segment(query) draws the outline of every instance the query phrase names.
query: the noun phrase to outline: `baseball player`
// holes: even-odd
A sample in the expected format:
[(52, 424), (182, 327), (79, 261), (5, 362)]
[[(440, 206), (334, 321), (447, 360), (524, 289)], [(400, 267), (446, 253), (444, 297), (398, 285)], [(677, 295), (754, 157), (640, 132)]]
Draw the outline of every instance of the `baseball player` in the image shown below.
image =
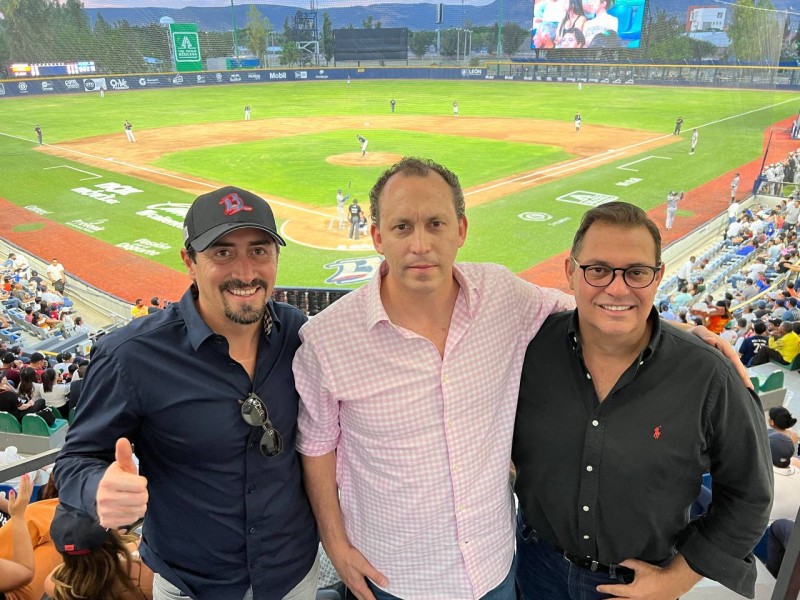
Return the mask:
[(360, 223), (363, 212), (358, 203), (358, 200), (354, 198), (354, 200), (348, 208), (350, 221), (350, 225), (349, 238), (358, 240), (360, 231)]
[(669, 231), (672, 228), (677, 210), (678, 203), (683, 195), (682, 191), (679, 195), (676, 191), (671, 191), (667, 197), (667, 204), (665, 228)]
[(454, 101), (452, 106), (453, 108), (453, 115), (457, 117), (459, 113), (459, 109), (458, 102), (456, 101)]
[(244, 119), (246, 120), (250, 120), (251, 116), (251, 110), (249, 104), (244, 105)]
[(576, 132), (577, 134), (580, 130), (581, 124), (581, 116), (579, 112), (575, 113), (574, 122)]
[(133, 133), (133, 126), (127, 119), (124, 123), (124, 128), (127, 140), (130, 142), (135, 143), (136, 141), (135, 137)]
[(368, 140), (364, 137), (359, 134), (358, 133), (357, 138), (360, 143), (361, 147), (362, 158), (364, 158), (366, 155)]
[(336, 197), (337, 207), (337, 213), (339, 217), (339, 230), (342, 230), (344, 228), (345, 220), (345, 202), (351, 196), (343, 194), (342, 189), (338, 189)]
[(41, 128), (38, 124), (35, 126), (35, 130), (38, 140), (38, 144), (41, 145), (43, 144), (43, 136)]
[(683, 121), (682, 117), (678, 117), (676, 121), (674, 130), (673, 135), (679, 135), (681, 131), (681, 128)]
[(396, 102), (395, 99), (392, 99), (391, 98), (390, 103), (391, 112), (394, 113), (395, 111)]
[(697, 129), (693, 129), (691, 139), (690, 154), (694, 154), (698, 138), (698, 133)]
[(740, 176), (740, 173), (737, 172), (733, 178), (730, 185), (731, 193), (731, 201), (732, 203), (735, 199), (738, 188)]

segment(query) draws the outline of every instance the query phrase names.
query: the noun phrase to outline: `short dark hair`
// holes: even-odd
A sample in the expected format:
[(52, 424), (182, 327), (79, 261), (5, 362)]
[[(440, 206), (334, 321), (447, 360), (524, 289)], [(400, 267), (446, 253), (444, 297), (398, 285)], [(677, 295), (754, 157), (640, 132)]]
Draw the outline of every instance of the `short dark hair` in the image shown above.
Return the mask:
[(583, 215), (579, 227), (574, 236), (570, 253), (573, 258), (579, 253), (583, 240), (590, 226), (597, 222), (631, 228), (636, 227), (645, 227), (655, 242), (656, 250), (656, 265), (661, 265), (661, 236), (658, 227), (641, 208), (626, 202), (616, 201), (603, 204), (589, 210)]
[(406, 157), (383, 172), (369, 193), (370, 201), (370, 216), (372, 223), (379, 226), (380, 216), (380, 196), (388, 180), (393, 176), (399, 173), (405, 176), (425, 177), (432, 171), (438, 173), (451, 188), (457, 218), (461, 219), (465, 214), (465, 204), (463, 192), (457, 176), (445, 167), (429, 159), (413, 157)]
[(767, 324), (760, 320), (755, 320), (753, 324), (753, 328), (755, 333), (759, 335), (763, 334), (767, 329)]

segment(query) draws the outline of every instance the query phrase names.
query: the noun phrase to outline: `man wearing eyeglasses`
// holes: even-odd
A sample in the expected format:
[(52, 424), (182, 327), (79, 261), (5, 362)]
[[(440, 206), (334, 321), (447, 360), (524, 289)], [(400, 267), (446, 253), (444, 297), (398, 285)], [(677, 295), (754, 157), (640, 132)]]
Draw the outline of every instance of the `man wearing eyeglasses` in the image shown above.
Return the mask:
[[(520, 503), (517, 534), (517, 580), (524, 598), (556, 600), (615, 598), (673, 600), (689, 591), (700, 578), (709, 577), (740, 594), (753, 598), (756, 573), (752, 550), (766, 528), (771, 501), (770, 455), (762, 409), (757, 397), (747, 390), (732, 366), (720, 353), (659, 319), (652, 304), (664, 272), (659, 229), (640, 208), (617, 201), (591, 209), (584, 215), (564, 268), (578, 308), (548, 318), (527, 349), (522, 372), (512, 454), (517, 473), (515, 487)], [(713, 509), (690, 524), (688, 509), (699, 493), (702, 474), (711, 470)]]
[[(303, 488), (295, 443), (298, 400), (290, 365), (299, 342), (298, 331), (305, 319), (296, 308), (271, 300), (282, 241), (269, 205), (256, 195), (230, 186), (199, 196), (187, 211), (181, 255), (193, 284), (180, 301), (104, 337), (94, 346), (76, 418), (54, 468), (62, 503), (96, 516), (103, 527), (118, 527), (145, 517), (140, 557), (157, 574), (154, 583), (154, 600), (313, 600), (316, 591), (318, 538), (311, 508)], [(139, 471), (132, 457), (132, 444), (139, 462)]]

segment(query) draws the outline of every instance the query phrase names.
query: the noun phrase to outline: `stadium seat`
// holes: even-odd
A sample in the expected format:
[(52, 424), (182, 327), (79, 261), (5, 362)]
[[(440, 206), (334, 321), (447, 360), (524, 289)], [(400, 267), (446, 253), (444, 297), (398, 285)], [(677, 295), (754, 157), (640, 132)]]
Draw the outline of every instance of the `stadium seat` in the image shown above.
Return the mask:
[(5, 411), (0, 411), (0, 431), (8, 433), (22, 433), (22, 431), (20, 423), (15, 416)]
[(43, 418), (34, 414), (28, 414), (23, 417), (22, 422), (22, 434), (48, 437), (52, 435), (61, 428), (67, 426), (67, 420), (63, 419), (56, 419), (53, 426), (48, 426)]
[(771, 362), (776, 365), (780, 366), (780, 367), (789, 371), (795, 371), (800, 370), (800, 355), (797, 355), (789, 365), (786, 365), (771, 359)]
[(779, 389), (784, 386), (784, 372), (780, 370), (776, 370), (765, 377), (751, 377), (751, 381), (753, 381), (755, 387), (755, 391), (759, 393), (767, 392)]

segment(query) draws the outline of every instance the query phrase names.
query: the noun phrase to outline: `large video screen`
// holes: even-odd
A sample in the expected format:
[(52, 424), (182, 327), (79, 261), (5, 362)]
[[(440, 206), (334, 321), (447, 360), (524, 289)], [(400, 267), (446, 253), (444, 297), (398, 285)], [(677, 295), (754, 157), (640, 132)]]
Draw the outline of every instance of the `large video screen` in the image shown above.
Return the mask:
[(531, 49), (579, 49), (610, 48), (640, 48), (642, 28), (646, 0), (533, 0), (533, 15)]

